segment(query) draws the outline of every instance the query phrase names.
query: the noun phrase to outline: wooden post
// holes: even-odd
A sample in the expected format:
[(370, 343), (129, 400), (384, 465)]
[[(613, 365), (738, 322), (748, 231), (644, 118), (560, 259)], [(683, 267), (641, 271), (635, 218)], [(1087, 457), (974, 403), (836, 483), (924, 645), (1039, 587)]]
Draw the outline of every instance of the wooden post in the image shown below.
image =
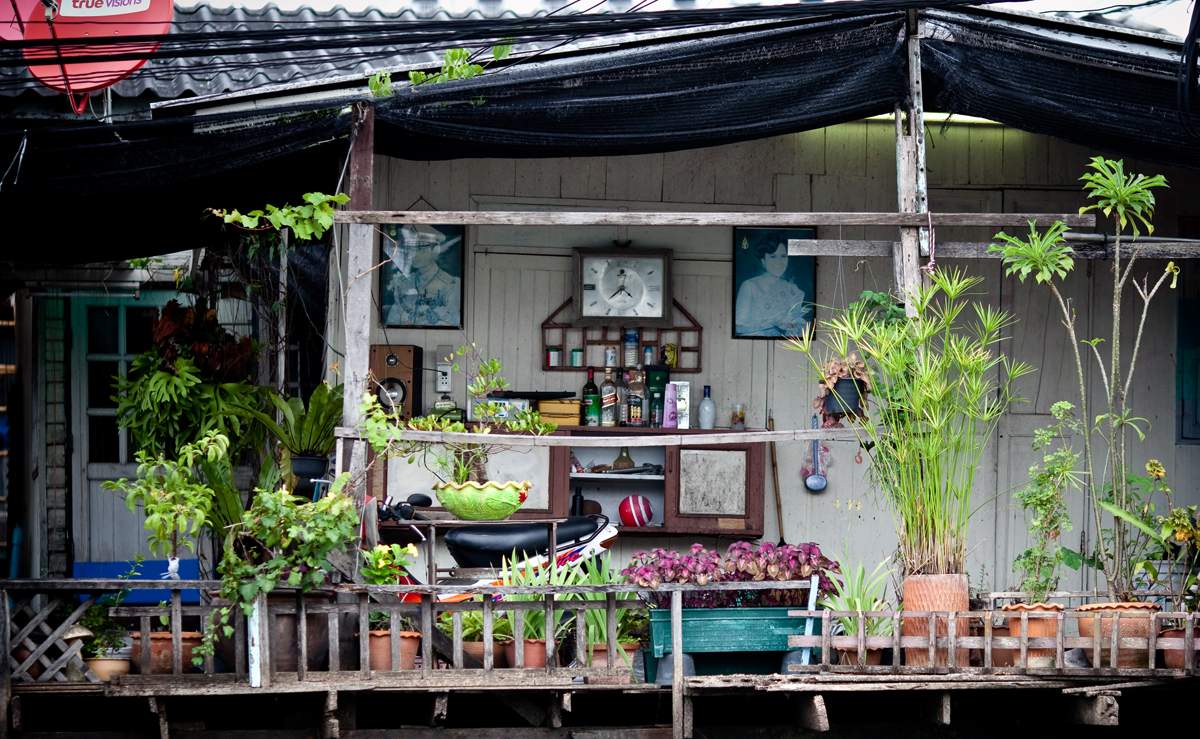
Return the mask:
[(11, 624), (7, 591), (0, 590), (0, 739), (8, 738), (9, 716), (9, 707), (11, 696), (10, 632)]
[(266, 595), (261, 593), (255, 597), (247, 622), (248, 640), (249, 680), (251, 687), (270, 687), (271, 681), (270, 666), (270, 652), (268, 640), (268, 609)]
[[(375, 228), (369, 224), (352, 224), (349, 228), (346, 283), (343, 305), (345, 353), (342, 371), (344, 387), (343, 422), (346, 426), (356, 427), (360, 420), (358, 408), (367, 385), (369, 365), (370, 331), (373, 321), (373, 298), (375, 279)], [(349, 181), (350, 209), (373, 208), (374, 110), (369, 104), (360, 103), (355, 106), (356, 124), (349, 165)], [(363, 519), (363, 544), (373, 548), (378, 538), (375, 506), (365, 499), (371, 495), (366, 479), (367, 453), (364, 441), (354, 441), (349, 459), (349, 471), (356, 484), (353, 494), (361, 496)]]
[(823, 696), (817, 692), (812, 694), (799, 696), (797, 719), (800, 726), (808, 731), (825, 733), (830, 730), (828, 716)]
[(671, 592), (672, 692), (672, 721), (673, 739), (684, 739), (686, 727), (684, 699), (684, 673), (682, 621), (682, 591), (676, 590)]
[[(928, 213), (921, 64), (919, 11), (909, 10), (906, 33), (908, 91), (906, 107), (896, 105), (894, 112), (895, 116), (898, 206), (900, 212)], [(896, 292), (904, 299), (908, 316), (916, 315), (911, 298), (920, 285), (920, 252), (928, 250), (928, 233), (919, 227), (901, 227), (900, 241), (893, 251), (893, 265)]]

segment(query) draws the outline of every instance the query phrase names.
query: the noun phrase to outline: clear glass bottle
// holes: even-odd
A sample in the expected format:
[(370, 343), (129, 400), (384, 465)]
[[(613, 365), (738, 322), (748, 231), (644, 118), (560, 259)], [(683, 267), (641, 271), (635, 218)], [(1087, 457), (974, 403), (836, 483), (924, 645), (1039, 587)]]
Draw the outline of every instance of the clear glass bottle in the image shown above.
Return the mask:
[(613, 376), (613, 368), (605, 368), (605, 376), (600, 386), (601, 414), (600, 425), (604, 427), (616, 427), (619, 421), (618, 392)]
[(716, 405), (711, 396), (711, 386), (705, 385), (703, 391), (703, 398), (698, 407), (698, 412), (699, 428), (704, 429), (712, 429), (715, 427), (716, 409)]

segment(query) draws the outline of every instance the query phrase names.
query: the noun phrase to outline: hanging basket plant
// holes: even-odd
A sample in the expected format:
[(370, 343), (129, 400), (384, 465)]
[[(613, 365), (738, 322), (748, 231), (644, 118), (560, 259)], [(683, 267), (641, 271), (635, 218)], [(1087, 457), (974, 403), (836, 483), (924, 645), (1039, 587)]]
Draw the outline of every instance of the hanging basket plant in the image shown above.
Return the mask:
[(866, 420), (871, 384), (866, 365), (855, 352), (851, 352), (844, 358), (834, 357), (821, 365), (818, 382), (818, 393), (813, 402), (814, 410), (822, 416), (822, 427), (840, 426), (841, 419)]

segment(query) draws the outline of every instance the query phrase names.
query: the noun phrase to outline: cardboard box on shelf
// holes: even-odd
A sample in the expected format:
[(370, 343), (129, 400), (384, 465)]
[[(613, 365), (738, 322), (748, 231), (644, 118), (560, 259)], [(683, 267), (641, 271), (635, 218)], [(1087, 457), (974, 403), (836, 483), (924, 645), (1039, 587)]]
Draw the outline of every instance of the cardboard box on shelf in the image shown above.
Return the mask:
[(690, 381), (672, 381), (668, 384), (674, 385), (676, 389), (677, 428), (682, 429), (690, 429)]

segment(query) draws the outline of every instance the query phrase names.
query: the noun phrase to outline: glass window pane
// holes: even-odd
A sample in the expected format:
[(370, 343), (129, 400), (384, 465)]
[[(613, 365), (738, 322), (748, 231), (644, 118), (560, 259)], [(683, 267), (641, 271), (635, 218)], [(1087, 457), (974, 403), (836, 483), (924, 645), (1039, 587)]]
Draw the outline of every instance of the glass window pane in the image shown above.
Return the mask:
[(157, 308), (131, 307), (126, 309), (126, 354), (135, 355), (143, 353), (151, 348), (153, 344), (152, 334), (153, 330), (153, 323), (159, 314)]
[(87, 320), (88, 326), (88, 340), (87, 344), (89, 353), (115, 354), (119, 351), (118, 340), (118, 308), (114, 306), (90, 306), (88, 310)]
[(116, 405), (112, 398), (115, 393), (114, 386), (114, 378), (118, 373), (118, 363), (114, 361), (89, 361), (88, 366), (88, 387), (87, 408), (112, 408)]
[(119, 433), (116, 418), (111, 416), (91, 416), (88, 420), (89, 427), (88, 446), (90, 463), (112, 463), (119, 462)]

